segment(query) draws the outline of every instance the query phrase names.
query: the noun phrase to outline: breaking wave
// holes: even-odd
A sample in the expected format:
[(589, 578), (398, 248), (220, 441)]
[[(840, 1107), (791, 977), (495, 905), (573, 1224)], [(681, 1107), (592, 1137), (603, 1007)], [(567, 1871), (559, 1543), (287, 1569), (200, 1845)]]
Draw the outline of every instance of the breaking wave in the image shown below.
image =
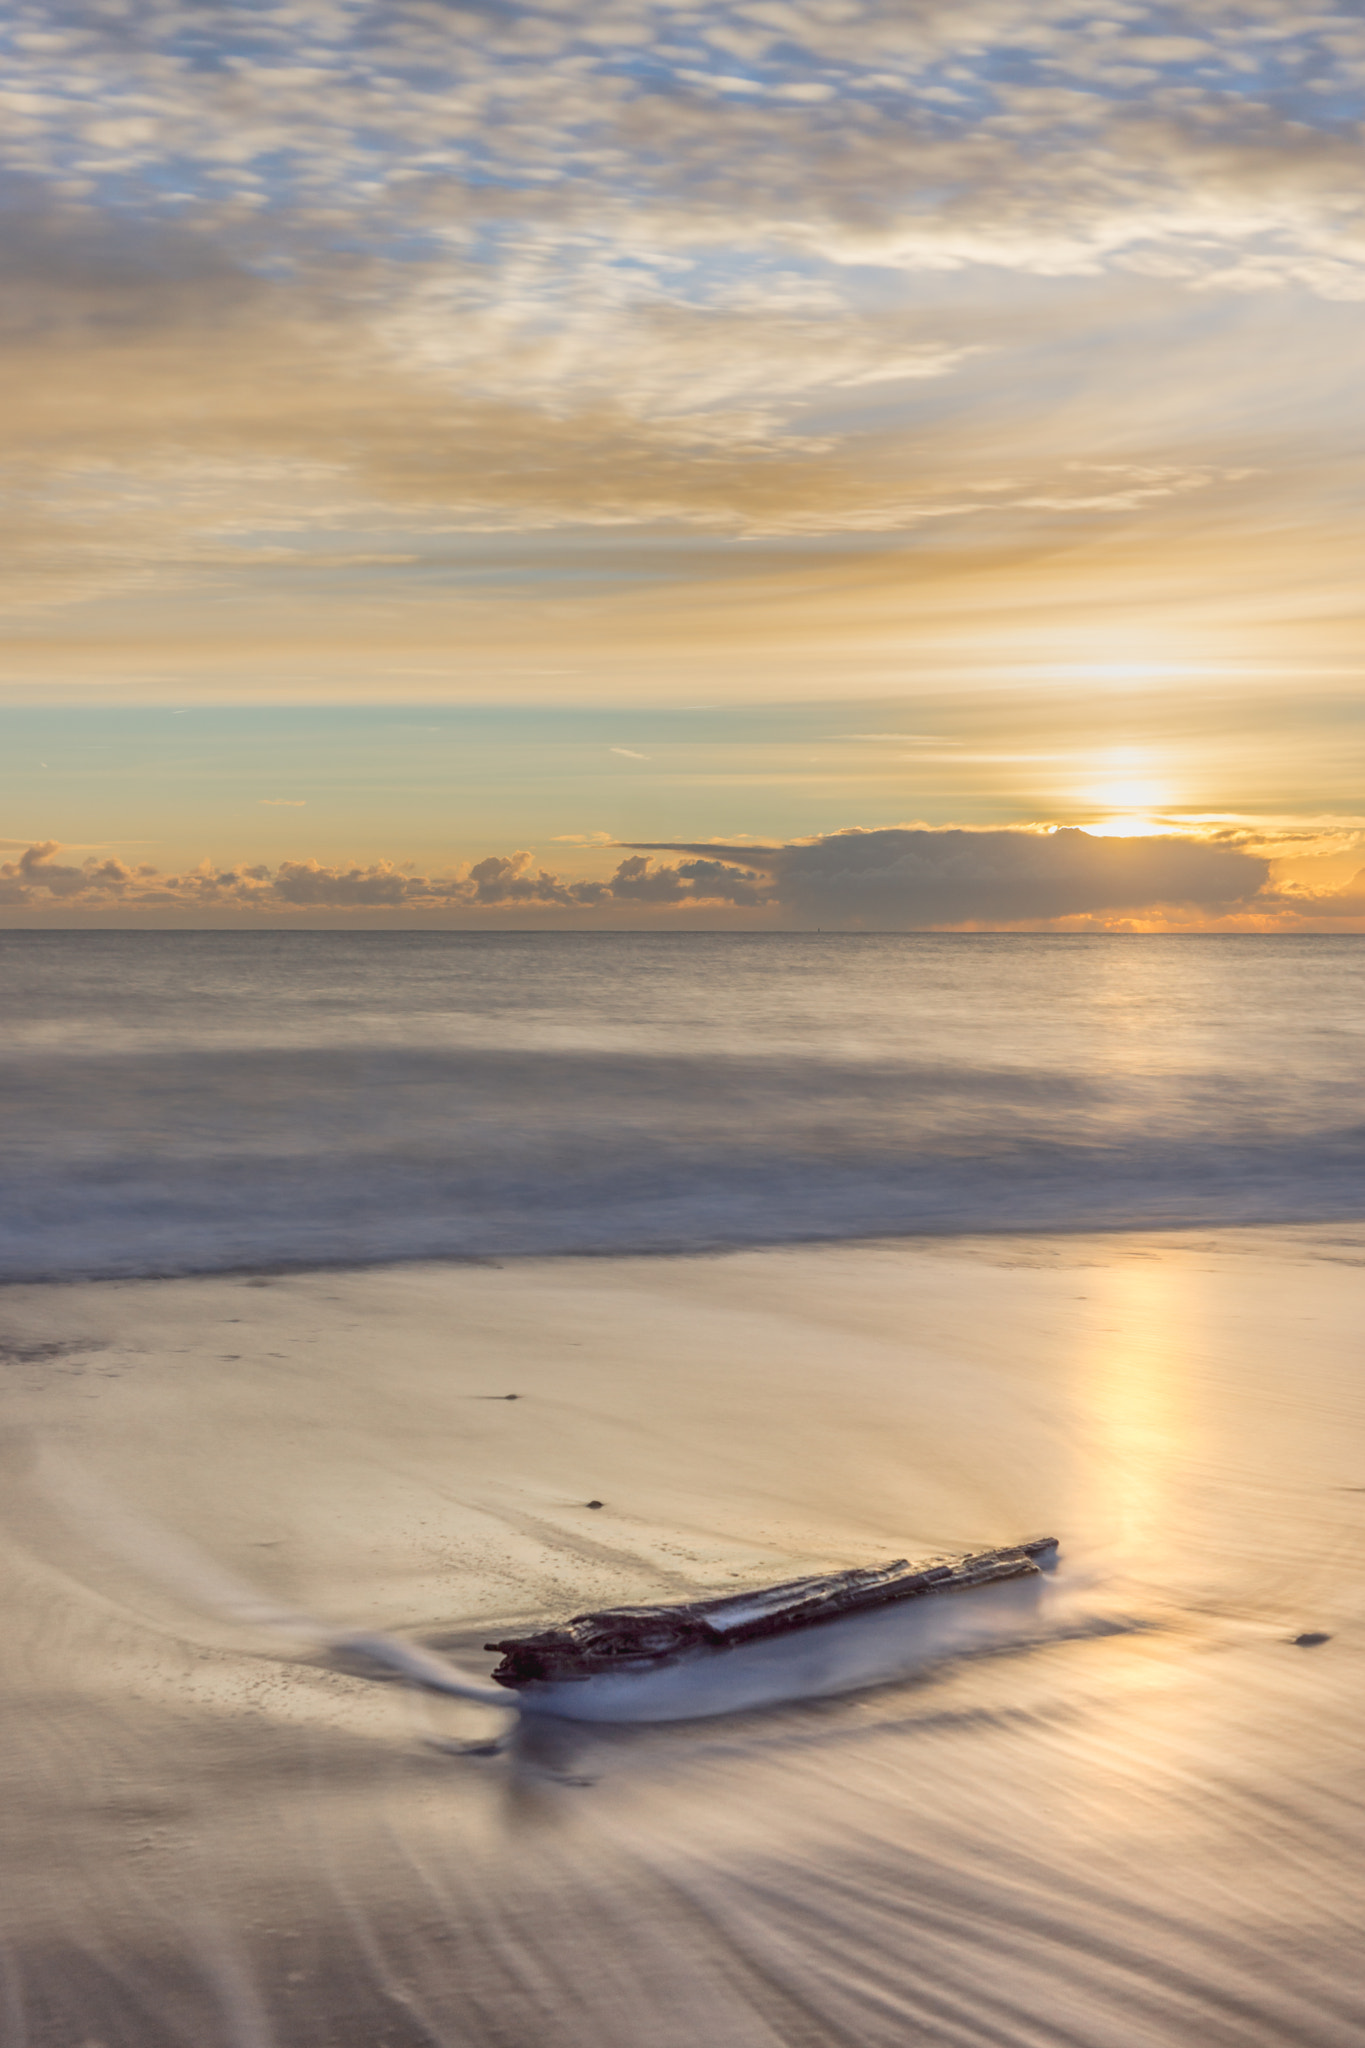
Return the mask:
[(0, 1279), (144, 1274), (423, 1258), (680, 1250), (911, 1233), (1323, 1221), (1365, 1210), (1365, 1074), (1358, 1023), (1365, 952), (1355, 940), (800, 939), (419, 935), (9, 934), (6, 938), (8, 1145), (1, 1188)]

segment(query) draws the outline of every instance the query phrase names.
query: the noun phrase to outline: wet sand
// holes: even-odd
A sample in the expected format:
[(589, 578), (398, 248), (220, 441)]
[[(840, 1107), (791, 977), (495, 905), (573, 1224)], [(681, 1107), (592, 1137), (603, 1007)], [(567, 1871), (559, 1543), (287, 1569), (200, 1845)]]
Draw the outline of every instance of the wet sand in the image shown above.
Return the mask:
[[(8, 2048), (363, 2048), (428, 2044), (769, 2048), (774, 2044), (1355, 2044), (1365, 2023), (1365, 1764), (1360, 1704), (1365, 1673), (1365, 1229), (860, 1245), (691, 1259), (555, 1260), (7, 1289), (0, 1296), (4, 1380), (4, 1927), (0, 2035)], [(541, 1719), (500, 1755), (458, 1756), (437, 1745), (497, 1719), (288, 1649), (179, 1577), (131, 1563), (110, 1502), (130, 1507), (279, 1601), (333, 1621), (410, 1634), (487, 1673), (486, 1638), (599, 1605), (753, 1586), (797, 1573), (1058, 1534), (1064, 1561), (1037, 1601), (995, 1616), (989, 1641), (882, 1641), (875, 1659), (831, 1637), (803, 1698), (704, 1720), (582, 1728)]]

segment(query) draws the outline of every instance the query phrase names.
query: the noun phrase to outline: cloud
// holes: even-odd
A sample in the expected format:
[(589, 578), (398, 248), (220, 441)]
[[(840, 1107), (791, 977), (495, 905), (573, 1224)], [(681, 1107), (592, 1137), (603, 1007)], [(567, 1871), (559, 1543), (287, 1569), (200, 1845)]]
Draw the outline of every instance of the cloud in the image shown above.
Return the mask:
[(1341, 887), (1316, 889), (1287, 882), (1280, 883), (1279, 897), (1301, 928), (1328, 930), (1346, 921), (1365, 931), (1365, 868), (1361, 868)]
[(252, 919), (305, 912), (490, 913), (553, 911), (589, 912), (614, 906), (663, 906), (677, 910), (736, 905), (760, 907), (769, 900), (761, 874), (706, 857), (662, 866), (632, 853), (607, 880), (569, 879), (536, 866), (530, 851), (491, 855), (444, 876), (424, 876), (389, 860), (341, 868), (312, 860), (224, 867), (205, 862), (190, 871), (166, 874), (148, 864), (133, 869), (114, 859), (90, 859), (78, 866), (59, 862), (60, 843), (48, 840), (29, 845), (17, 861), (0, 863), (0, 907), (15, 911), (83, 910), (98, 922), (102, 914), (144, 911)]
[(548, 906), (579, 907), (599, 903), (608, 895), (610, 885), (593, 882), (566, 883), (543, 869), (531, 873), (532, 855), (526, 851), (519, 851), (508, 857), (490, 856), (470, 867), (467, 887), (473, 890), (467, 900), (482, 906)]
[[(558, 6), (337, 8), (166, 6), (130, 19), (95, 5), (65, 5), (55, 32), (48, 5), (19, 3), (7, 65), (5, 162), (71, 197), (110, 190), (117, 213), (140, 207), (191, 221), (202, 236), (270, 250), (327, 241), (342, 220), (350, 248), (379, 248), (400, 235), (415, 256), (424, 235), (492, 259), (505, 311), (563, 284), (553, 259), (623, 251), (631, 268), (597, 262), (601, 304), (644, 293), (666, 313), (688, 292), (699, 254), (742, 247), (920, 268), (992, 263), (1056, 274), (1136, 254), (1208, 274), (1244, 248), (1280, 275), (1296, 264), (1360, 278), (1355, 136), (1339, 116), (1365, 76), (1365, 29), (1346, 15), (1212, 1), (1182, 10), (1177, 34), (1159, 0), (1139, 0), (1092, 21), (1064, 0), (980, 0), (974, 5), (871, 0), (698, 10), (669, 0), (633, 0), (587, 13)], [(572, 321), (520, 356), (531, 371), (585, 344)], [(182, 54), (191, 33), (201, 61)]]
[[(1088, 14), (1067, 0), (603, 0), (603, 5), (172, 1), (141, 9), (94, 0), (15, 0), (0, 91), (0, 406), (7, 449), (0, 578), (15, 688), (150, 695), (659, 699), (909, 695), (964, 670), (1023, 676), (1034, 707), (1068, 669), (1149, 658), (1202, 674), (1359, 663), (1358, 303), (1365, 290), (1365, 190), (1358, 175), (1365, 22), (1276, 0), (1133, 0)], [(703, 899), (746, 915), (824, 917), (820, 893), (761, 912), (670, 861), (593, 905), (537, 864), (400, 898), (471, 913), (683, 915)], [(918, 772), (840, 816), (1084, 816), (1053, 778), (999, 795), (984, 761), (943, 801)], [(1263, 800), (1238, 738), (1196, 794), (1209, 808)], [(284, 915), (295, 894), (399, 887), (352, 869), (261, 886)], [(796, 868), (749, 887), (805, 888)], [(95, 901), (71, 868), (63, 901)], [(901, 709), (830, 720), (877, 727)]]
[(572, 921), (747, 913), (761, 925), (888, 930), (1149, 925), (1179, 928), (1250, 920), (1253, 928), (1328, 928), (1365, 920), (1365, 869), (1342, 888), (1314, 888), (1293, 880), (1274, 886), (1269, 855), (1247, 849), (1245, 832), (1218, 831), (1209, 836), (1092, 837), (1079, 830), (978, 830), (905, 827), (840, 833), (784, 846), (676, 844), (635, 848), (603, 880), (565, 877), (537, 865), (530, 851), (487, 856), (448, 875), (423, 875), (391, 861), (335, 867), (314, 860), (199, 867), (175, 874), (92, 856), (79, 865), (62, 862), (56, 841), (37, 842), (0, 868), (0, 905), (17, 914), (85, 912), (93, 921), (138, 911), (250, 922), (318, 913), (441, 916), (476, 922), (510, 915), (570, 914)]
[(1176, 909), (1214, 918), (1253, 907), (1269, 876), (1269, 862), (1237, 847), (1180, 837), (1092, 837), (1077, 828), (1039, 831), (898, 828), (838, 833), (806, 843), (776, 848), (676, 846), (655, 849), (707, 855), (712, 862), (743, 859), (747, 868), (766, 871), (789, 919), (823, 925), (895, 929), (1036, 924), (1092, 915), (1126, 916)]
[[(1202, 833), (1096, 838), (1079, 829), (914, 827), (842, 832), (784, 845), (673, 843), (634, 847), (602, 879), (565, 876), (540, 866), (529, 850), (485, 857), (444, 874), (423, 874), (392, 860), (341, 866), (311, 860), (200, 866), (175, 873), (92, 855), (79, 864), (63, 861), (57, 841), (37, 841), (0, 866), (0, 909), (12, 923), (76, 917), (93, 924), (164, 915), (170, 922), (285, 923), (312, 915), (438, 921), (467, 925), (530, 918), (561, 925), (718, 921), (734, 927), (853, 930), (1130, 929), (1365, 930), (1365, 867), (1335, 885), (1325, 879), (1362, 847), (1359, 821), (1279, 823), (1268, 837), (1236, 822), (1213, 823)], [(1309, 880), (1321, 863), (1322, 884)]]
[[(967, 528), (994, 557), (1002, 518), (1051, 549), (1058, 520), (1158, 519), (1191, 494), (1221, 502), (1237, 471), (1210, 397), (1262, 381), (1237, 430), (1292, 412), (1291, 441), (1319, 414), (1340, 418), (1320, 365), (1257, 343), (1257, 299), (1321, 297), (1349, 304), (1365, 292), (1365, 215), (1354, 132), (1339, 116), (1365, 76), (1365, 28), (1343, 17), (1210, 2), (1182, 14), (1139, 0), (1092, 22), (1060, 0), (852, 0), (698, 10), (662, 0), (620, 0), (606, 8), (171, 6), (130, 14), (79, 1), (19, 3), (6, 56), (0, 256), (14, 516), (0, 559), (14, 564), (11, 603), (43, 607), (139, 591), (252, 589), (269, 623), (288, 587), (315, 616), (337, 616), (344, 581), (479, 577), (451, 535), (590, 526), (798, 536)], [(1105, 488), (1084, 489), (1070, 465), (1113, 447), (1124, 442)], [(971, 498), (1006, 462), (1014, 483), (988, 507)], [(1185, 334), (1201, 337), (1215, 364), (1179, 360)], [(1353, 337), (1327, 353), (1353, 375)]]
[(122, 895), (133, 881), (135, 873), (113, 858), (98, 861), (91, 859), (79, 867), (60, 864), (55, 857), (61, 849), (58, 841), (43, 841), (29, 845), (17, 861), (0, 864), (0, 903), (16, 904), (29, 902), (36, 893), (58, 900), (93, 894), (106, 898)]
[(756, 907), (774, 902), (773, 891), (765, 890), (761, 873), (707, 857), (683, 861), (674, 866), (654, 866), (648, 858), (636, 855), (620, 864), (611, 885), (612, 900), (652, 904), (679, 904), (702, 901)]

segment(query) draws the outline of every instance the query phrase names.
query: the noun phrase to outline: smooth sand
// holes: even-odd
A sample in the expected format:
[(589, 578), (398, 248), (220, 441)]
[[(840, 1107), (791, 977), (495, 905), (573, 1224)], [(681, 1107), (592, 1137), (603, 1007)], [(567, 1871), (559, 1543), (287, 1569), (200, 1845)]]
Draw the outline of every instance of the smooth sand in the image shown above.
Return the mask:
[[(1356, 2044), (1365, 2025), (1365, 1956), (1355, 1910), (1365, 1872), (1365, 1359), (1365, 1229), (868, 1245), (684, 1259), (538, 1261), (4, 1290), (0, 1322), (8, 1400), (4, 1455), (4, 2048), (448, 2043), (669, 2048), (799, 2043)], [(437, 1638), (486, 1673), (485, 1636), (604, 1604), (761, 1583), (805, 1570), (1058, 1534), (1065, 1561), (1043, 1604), (1010, 1618), (991, 1651), (928, 1662), (907, 1637), (899, 1683), (673, 1727), (538, 1732), (499, 1757), (455, 1758), (430, 1739), (477, 1732), (478, 1714), (296, 1656), (228, 1615), (181, 1551), (138, 1568), (116, 1526), (123, 1504), (272, 1596), (330, 1620)]]

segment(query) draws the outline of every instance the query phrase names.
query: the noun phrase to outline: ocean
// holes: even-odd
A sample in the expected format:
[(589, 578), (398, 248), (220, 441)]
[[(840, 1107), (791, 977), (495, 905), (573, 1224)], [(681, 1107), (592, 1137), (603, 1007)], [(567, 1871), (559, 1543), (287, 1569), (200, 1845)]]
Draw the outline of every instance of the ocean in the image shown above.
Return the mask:
[[(0, 1318), (0, 2048), (1079, 2048), (1356, 2048), (1365, 2035), (1365, 1743), (1365, 1128), (1360, 939), (27, 933), (0, 940), (7, 1106)], [(492, 1686), (496, 1642), (597, 1609), (749, 1593), (813, 1573), (957, 1556), (1046, 1534), (1059, 1544), (1050, 1572), (524, 1697)]]
[(0, 1195), (0, 1279), (157, 1274), (456, 1256), (673, 1251), (918, 1233), (1304, 1221), (1358, 1214), (1365, 1203), (1365, 941), (1360, 938), (11, 932), (0, 937), (1, 1052), (7, 1131)]

